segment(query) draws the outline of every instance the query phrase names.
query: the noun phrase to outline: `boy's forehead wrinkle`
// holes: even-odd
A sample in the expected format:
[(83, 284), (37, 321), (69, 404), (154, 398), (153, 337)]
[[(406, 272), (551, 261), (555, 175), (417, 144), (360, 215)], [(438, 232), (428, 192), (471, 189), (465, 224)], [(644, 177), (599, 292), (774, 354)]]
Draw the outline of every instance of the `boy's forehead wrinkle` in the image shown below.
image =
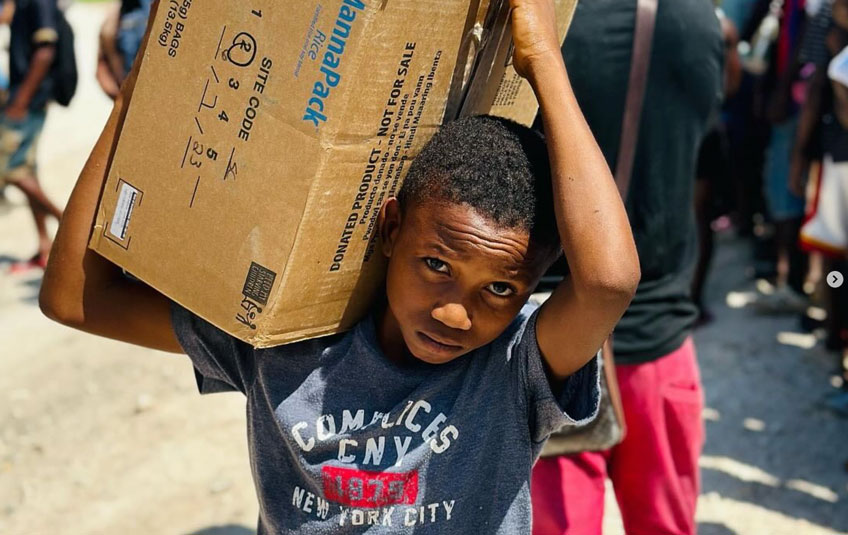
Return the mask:
[(527, 244), (519, 239), (506, 235), (502, 232), (497, 233), (494, 229), (483, 229), (470, 225), (465, 225), (459, 222), (437, 222), (435, 226), (436, 234), (444, 246), (453, 251), (461, 253), (470, 254), (482, 250), (490, 254), (509, 257), (509, 265), (504, 267), (509, 270), (520, 270), (525, 263), (528, 250)]
[(449, 257), (464, 258), (471, 256), (479, 257), (482, 252), (493, 271), (499, 272), (514, 278), (530, 278), (528, 271), (533, 271), (537, 262), (538, 253), (532, 245), (529, 231), (502, 227), (469, 206), (447, 202), (428, 202), (411, 207), (410, 215), (419, 237), (421, 246), (427, 247)]
[[(498, 261), (494, 261), (490, 258), (486, 259), (487, 264), (493, 271), (501, 274), (504, 278), (525, 281), (529, 281), (531, 277), (528, 272), (532, 264), (532, 260), (529, 258), (524, 259), (521, 263), (515, 262), (511, 254), (508, 258), (504, 254)], [(442, 243), (441, 240), (427, 243), (424, 245), (437, 253), (439, 255), (449, 259), (453, 258), (466, 259), (474, 255), (474, 251), (467, 247), (452, 247), (448, 244)]]
[(434, 250), (439, 254), (446, 256), (461, 256), (460, 251), (458, 251), (447, 244), (442, 242), (440, 239), (433, 241), (428, 241), (425, 245), (430, 248)]

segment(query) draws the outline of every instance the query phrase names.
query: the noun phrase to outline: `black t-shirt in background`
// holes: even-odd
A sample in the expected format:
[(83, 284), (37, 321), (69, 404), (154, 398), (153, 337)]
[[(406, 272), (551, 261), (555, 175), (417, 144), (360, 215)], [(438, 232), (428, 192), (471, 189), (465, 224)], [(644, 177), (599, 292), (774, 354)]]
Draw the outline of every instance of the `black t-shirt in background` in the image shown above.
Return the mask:
[[(54, 45), (58, 42), (58, 21), (59, 14), (56, 0), (16, 0), (14, 13), (10, 28), (10, 51), (9, 55), (10, 67), (10, 91), (13, 98), (29, 70), (33, 54), (39, 46)], [(53, 93), (53, 78), (49, 71), (31, 100), (30, 110), (40, 111), (45, 109)]]
[(135, 10), (141, 8), (141, 4), (140, 0), (122, 0), (120, 8), (120, 15), (122, 16)]
[[(720, 103), (723, 60), (723, 42), (719, 23), (710, 0), (659, 0), (649, 75), (629, 196), (626, 203), (641, 262), (642, 279), (633, 302), (615, 331), (616, 358), (619, 363), (633, 363), (653, 360), (677, 350), (690, 334), (698, 312), (691, 299), (690, 287), (697, 256), (697, 241), (693, 205), (693, 185), (699, 145), (706, 131), (711, 114)], [(563, 54), (573, 87), (582, 110), (611, 168), (615, 169), (631, 61), (637, 0), (592, 0), (578, 3), (574, 19), (563, 47)]]

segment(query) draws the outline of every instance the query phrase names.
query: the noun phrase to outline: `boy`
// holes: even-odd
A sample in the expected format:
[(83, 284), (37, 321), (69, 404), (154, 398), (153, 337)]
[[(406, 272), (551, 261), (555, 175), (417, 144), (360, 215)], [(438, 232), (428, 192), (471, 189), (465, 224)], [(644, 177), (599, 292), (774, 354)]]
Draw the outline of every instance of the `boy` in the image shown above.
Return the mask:
[(46, 217), (51, 216), (59, 220), (62, 216), (62, 211), (49, 200), (39, 184), (36, 172), (36, 155), (38, 140), (44, 125), (47, 105), (53, 92), (53, 81), (50, 73), (56, 53), (56, 45), (58, 41), (58, 8), (55, 0), (17, 0), (10, 27), (10, 100), (5, 110), (0, 128), (0, 184), (12, 184), (18, 187), (27, 197), (35, 222), (39, 240), (37, 252), (31, 259), (12, 265), (12, 272), (19, 272), (38, 267), (45, 268), (51, 244), (46, 227)]
[[(472, 118), (446, 126), (417, 158), (398, 198), (384, 204), (380, 224), (382, 250), (389, 259), (385, 300), (350, 333), (258, 351), (205, 323), (147, 287), (123, 279), (119, 270), (85, 248), (124, 103), (122, 96), (75, 189), (55, 245), (41, 295), (42, 310), (52, 318), (79, 329), (149, 347), (190, 354), (202, 392), (238, 389), (246, 394), (251, 462), (260, 505), (259, 533), (409, 532), (528, 533), (530, 521), (529, 482), (531, 466), (548, 434), (563, 424), (593, 418), (598, 403), (596, 353), (629, 303), (639, 279), (638, 260), (624, 209), (611, 175), (574, 100), (559, 51), (552, 0), (511, 0), (516, 69), (533, 83), (546, 122), (552, 171), (547, 167), (543, 142), (527, 129), (496, 118)], [(558, 253), (560, 243), (571, 261), (572, 275), (537, 312), (519, 314), (540, 278)]]

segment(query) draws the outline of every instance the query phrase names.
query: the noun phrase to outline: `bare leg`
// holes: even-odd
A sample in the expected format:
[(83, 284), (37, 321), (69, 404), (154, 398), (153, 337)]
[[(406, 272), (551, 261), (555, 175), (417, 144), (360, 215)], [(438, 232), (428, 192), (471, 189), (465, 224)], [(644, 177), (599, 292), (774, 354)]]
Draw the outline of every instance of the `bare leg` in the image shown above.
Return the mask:
[(41, 257), (45, 257), (49, 254), (52, 243), (52, 241), (48, 235), (46, 225), (46, 214), (44, 210), (30, 201), (30, 207), (36, 226), (39, 241), (38, 254)]
[(62, 216), (62, 211), (51, 202), (41, 188), (36, 177), (31, 175), (15, 182), (14, 183), (27, 197), (37, 230), (39, 243), (36, 259), (42, 261), (46, 260), (52, 245), (52, 241), (47, 233), (46, 222), (47, 215), (55, 217), (58, 221)]
[(27, 197), (32, 206), (36, 206), (48, 214), (59, 220), (62, 216), (62, 210), (52, 203), (41, 188), (36, 176), (29, 176), (20, 180), (13, 182)]

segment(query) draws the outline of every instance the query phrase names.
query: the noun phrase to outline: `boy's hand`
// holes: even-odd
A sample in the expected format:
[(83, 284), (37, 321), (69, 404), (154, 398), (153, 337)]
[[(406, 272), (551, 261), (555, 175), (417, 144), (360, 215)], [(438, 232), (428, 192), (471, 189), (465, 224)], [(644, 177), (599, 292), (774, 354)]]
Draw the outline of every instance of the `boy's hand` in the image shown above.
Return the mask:
[(531, 80), (539, 66), (552, 63), (561, 63), (562, 59), (556, 23), (556, 12), (553, 0), (510, 0), (512, 25), (512, 33), (514, 44), (514, 57), (513, 65), (519, 75)]

